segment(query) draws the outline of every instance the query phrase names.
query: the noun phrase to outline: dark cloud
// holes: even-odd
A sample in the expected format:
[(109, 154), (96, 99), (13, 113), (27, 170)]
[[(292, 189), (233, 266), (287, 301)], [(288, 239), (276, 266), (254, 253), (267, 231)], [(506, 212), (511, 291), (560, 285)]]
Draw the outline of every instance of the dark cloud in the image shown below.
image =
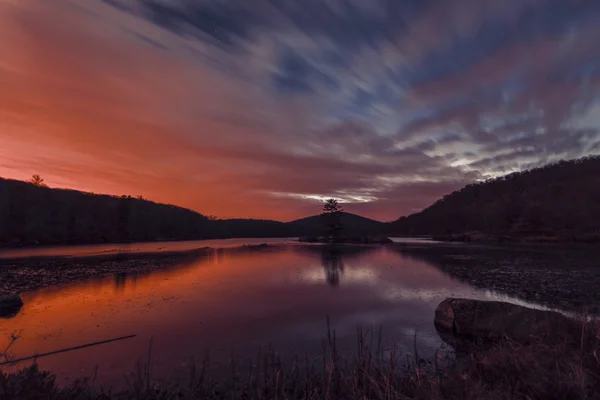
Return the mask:
[(289, 94), (289, 92), (314, 92), (314, 86), (325, 86), (331, 89), (336, 89), (338, 85), (335, 79), (320, 70), (309, 63), (306, 59), (289, 47), (287, 47), (283, 50), (279, 51), (277, 64), (278, 70), (274, 75), (273, 80), (278, 91), (284, 94)]
[[(575, 157), (597, 151), (597, 130), (565, 128), (585, 112), (600, 90), (600, 59), (594, 50), (600, 43), (600, 3), (593, 0), (510, 0), (503, 2), (489, 0), (415, 1), (374, 0), (369, 2), (349, 0), (320, 1), (258, 0), (248, 2), (175, 0), (171, 2), (140, 0), (138, 11), (157, 24), (180, 35), (215, 40), (236, 58), (251, 62), (259, 55), (262, 66), (257, 75), (243, 75), (245, 79), (261, 78), (257, 85), (283, 98), (294, 95), (314, 107), (304, 118), (311, 121), (332, 120), (329, 127), (296, 132), (295, 145), (312, 149), (312, 156), (290, 156), (286, 150), (260, 156), (295, 179), (281, 179), (279, 191), (294, 191), (292, 181), (304, 192), (351, 189), (357, 191), (368, 181), (387, 176), (429, 180), (437, 184), (455, 173), (488, 175), (532, 164), (532, 157), (542, 162), (558, 157)], [(310, 178), (320, 171), (327, 170), (328, 178)], [(379, 200), (385, 198), (379, 189)]]
[[(393, 0), (383, 0), (375, 1), (370, 4), (349, 0), (337, 0), (325, 2), (318, 0), (307, 0), (300, 2), (290, 0), (218, 1), (188, 0), (173, 0), (169, 2), (158, 0), (139, 0), (142, 10), (148, 18), (160, 25), (177, 33), (187, 32), (185, 26), (192, 27), (228, 44), (233, 44), (236, 38), (249, 39), (255, 29), (264, 29), (272, 31), (285, 30), (287, 26), (292, 26), (307, 35), (317, 39), (323, 37), (330, 39), (340, 46), (354, 48), (364, 45), (376, 45), (383, 40), (389, 40), (406, 27), (406, 21), (423, 9), (427, 1), (411, 0), (400, 2)], [(117, 0), (110, 0), (115, 4)]]
[(147, 17), (153, 22), (162, 27), (182, 35), (195, 35), (202, 39), (204, 38), (201, 34), (209, 36), (225, 44), (233, 45), (237, 40), (247, 38), (250, 33), (250, 28), (265, 23), (258, 15), (238, 6), (231, 2), (177, 1), (166, 2), (158, 0), (147, 0), (140, 2)]

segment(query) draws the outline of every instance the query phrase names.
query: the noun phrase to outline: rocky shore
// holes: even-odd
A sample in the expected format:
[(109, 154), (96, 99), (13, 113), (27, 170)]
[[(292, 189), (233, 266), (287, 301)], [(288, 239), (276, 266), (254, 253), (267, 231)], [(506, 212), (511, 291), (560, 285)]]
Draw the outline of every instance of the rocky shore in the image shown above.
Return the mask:
[(497, 234), (482, 232), (465, 232), (463, 233), (443, 234), (433, 235), (432, 239), (436, 241), (445, 242), (483, 243), (558, 243), (562, 244), (573, 243), (596, 243), (600, 242), (600, 233), (581, 234), (577, 235), (573, 234), (553, 233), (529, 233), (527, 234), (515, 232), (513, 233)]

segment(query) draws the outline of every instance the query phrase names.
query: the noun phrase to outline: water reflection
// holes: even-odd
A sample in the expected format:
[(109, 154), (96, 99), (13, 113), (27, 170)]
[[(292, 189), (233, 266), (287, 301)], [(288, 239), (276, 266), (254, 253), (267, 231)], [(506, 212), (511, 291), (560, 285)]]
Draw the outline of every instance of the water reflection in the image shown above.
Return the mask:
[[(401, 351), (412, 352), (415, 331), (420, 353), (425, 357), (441, 343), (433, 325), (434, 308), (446, 297), (463, 297), (489, 299), (492, 294), (449, 276), (443, 269), (442, 257), (399, 251), (395, 247), (341, 246), (274, 246), (263, 248), (243, 247), (202, 252), (174, 267), (160, 269), (150, 273), (120, 273), (110, 277), (54, 287), (22, 294), (25, 305), (19, 314), (10, 320), (0, 320), (0, 349), (14, 330), (20, 331), (22, 337), (13, 347), (15, 356), (25, 356), (131, 334), (139, 335), (126, 343), (110, 343), (101, 348), (93, 348), (40, 359), (39, 365), (58, 374), (59, 382), (91, 374), (99, 366), (98, 383), (121, 383), (123, 374), (133, 370), (138, 359), (146, 354), (152, 336), (157, 375), (166, 377), (185, 373), (185, 366), (192, 356), (201, 359), (208, 348), (215, 363), (228, 361), (233, 349), (239, 359), (255, 357), (258, 345), (271, 343), (282, 355), (320, 351), (328, 315), (336, 332), (340, 351), (354, 351), (357, 326), (383, 327), (385, 345), (397, 342)], [(135, 266), (136, 261), (130, 259), (126, 264)]]
[[(145, 270), (139, 270), (120, 272), (113, 274), (114, 292), (118, 294), (123, 294), (126, 290), (135, 291), (136, 286), (140, 280), (145, 280), (155, 276), (165, 276), (181, 273), (185, 270), (196, 268), (200, 265), (211, 266), (216, 266), (224, 262), (227, 253), (231, 255), (236, 254), (239, 256), (247, 255), (255, 251), (255, 248), (250, 246), (244, 246), (236, 248), (208, 248), (198, 252), (192, 252), (184, 258), (185, 261), (165, 269)], [(106, 279), (93, 279), (88, 282), (92, 285), (102, 286), (106, 284)], [(133, 255), (123, 254), (118, 256), (118, 260), (123, 261), (129, 260)]]
[(136, 283), (138, 278), (138, 273), (133, 273), (131, 274), (126, 272), (122, 272), (114, 275), (114, 285), (115, 293), (123, 293), (127, 284), (131, 285), (135, 288)]
[(487, 293), (487, 296), (499, 301), (505, 301), (530, 307), (541, 308), (569, 313), (585, 313), (600, 314), (600, 293), (597, 289), (600, 285), (600, 250), (593, 247), (574, 247), (566, 246), (534, 246), (519, 248), (511, 248), (504, 246), (443, 246), (399, 247), (393, 248), (404, 257), (424, 262), (443, 272), (450, 278), (477, 288)]
[[(421, 333), (419, 345), (429, 349), (438, 340), (432, 325), (432, 314), (438, 298), (423, 300), (417, 297), (392, 296), (396, 292), (407, 293), (411, 290), (438, 294), (442, 299), (448, 290), (470, 292), (470, 287), (452, 288), (443, 274), (419, 262), (405, 261), (400, 254), (377, 248), (322, 248), (318, 246), (239, 248), (206, 251), (178, 266), (147, 273), (122, 273), (106, 278), (48, 288), (23, 294), (25, 305), (20, 314), (10, 320), (0, 320), (0, 348), (14, 330), (21, 331), (21, 339), (13, 346), (15, 356), (25, 356), (131, 334), (139, 335), (127, 343), (116, 343), (40, 359), (40, 366), (57, 372), (60, 381), (93, 374), (95, 366), (99, 366), (98, 382), (112, 383), (121, 381), (123, 374), (132, 370), (137, 360), (146, 353), (150, 337), (154, 338), (157, 375), (176, 375), (193, 354), (199, 360), (210, 348), (212, 361), (227, 360), (234, 349), (240, 358), (254, 356), (260, 344), (272, 343), (282, 354), (320, 351), (327, 315), (336, 330), (340, 348), (353, 350), (357, 325), (384, 326), (390, 340), (406, 340), (407, 349), (412, 348), (412, 335), (417, 328)], [(338, 290), (330, 290), (333, 283)]]
[(331, 286), (338, 286), (340, 282), (340, 276), (344, 271), (344, 263), (342, 257), (342, 253), (340, 249), (335, 247), (325, 246), (324, 245), (321, 256), (321, 260), (324, 270), (325, 270), (326, 280)]

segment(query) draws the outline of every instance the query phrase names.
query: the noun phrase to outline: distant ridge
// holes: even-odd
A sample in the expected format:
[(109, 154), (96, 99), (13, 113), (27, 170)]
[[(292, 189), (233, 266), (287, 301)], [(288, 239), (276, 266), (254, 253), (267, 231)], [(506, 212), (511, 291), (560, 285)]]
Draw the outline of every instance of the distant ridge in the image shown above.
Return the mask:
[[(157, 203), (138, 197), (101, 195), (65, 189), (57, 189), (38, 186), (31, 183), (0, 178), (0, 247), (43, 245), (109, 243), (143, 241), (174, 240), (190, 240), (253, 237), (291, 237), (322, 234), (322, 224), (319, 215), (284, 223), (278, 221), (251, 219), (210, 219), (199, 213), (177, 206)], [(384, 223), (344, 212), (341, 219), (349, 231), (370, 233), (382, 228)]]
[[(447, 195), (422, 211), (396, 220), (390, 223), (384, 223), (349, 213), (342, 213), (341, 219), (347, 234), (386, 234), (390, 236), (406, 236), (427, 235), (446, 240), (484, 240), (600, 241), (600, 155), (569, 161), (562, 161), (545, 166), (470, 185)], [(0, 247), (41, 245), (80, 244), (167, 240), (188, 240), (253, 237), (293, 237), (324, 234), (320, 216), (316, 215), (288, 222), (251, 219), (236, 219), (212, 220), (201, 214), (178, 206), (156, 203), (145, 199), (94, 194), (64, 189), (52, 189), (25, 182), (0, 178)]]
[[(282, 222), (270, 220), (250, 219), (232, 219), (216, 220), (219, 224), (220, 229), (225, 231), (229, 237), (294, 237), (325, 234), (323, 222), (320, 215), (315, 215), (287, 222)], [(365, 233), (377, 233), (382, 231), (385, 225), (384, 223), (354, 214), (345, 212), (342, 212), (340, 218), (346, 232), (354, 234)]]
[(387, 225), (386, 232), (393, 235), (435, 235), (442, 239), (483, 240), (493, 239), (512, 240), (524, 239), (546, 241), (600, 241), (600, 156), (591, 156), (570, 161), (561, 161), (530, 170), (514, 173), (495, 179), (469, 185), (444, 197), (422, 211), (399, 219)]

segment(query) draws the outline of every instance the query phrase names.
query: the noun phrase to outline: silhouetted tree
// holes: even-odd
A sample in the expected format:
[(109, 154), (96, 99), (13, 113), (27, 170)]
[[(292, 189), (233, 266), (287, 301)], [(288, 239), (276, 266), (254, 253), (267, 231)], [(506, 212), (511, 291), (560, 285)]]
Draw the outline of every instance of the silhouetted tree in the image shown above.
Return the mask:
[(323, 222), (324, 222), (328, 234), (334, 241), (340, 237), (342, 232), (343, 228), (341, 221), (341, 214), (343, 211), (343, 207), (339, 204), (338, 200), (332, 198), (327, 200), (326, 200), (323, 206), (322, 211)]
[(340, 204), (337, 199), (331, 198), (327, 200), (324, 203), (322, 211), (325, 213), (338, 213), (343, 211), (343, 207)]
[(29, 182), (36, 186), (41, 187), (48, 187), (44, 182), (44, 180), (40, 177), (41, 176), (36, 174), (35, 176), (34, 174)]

